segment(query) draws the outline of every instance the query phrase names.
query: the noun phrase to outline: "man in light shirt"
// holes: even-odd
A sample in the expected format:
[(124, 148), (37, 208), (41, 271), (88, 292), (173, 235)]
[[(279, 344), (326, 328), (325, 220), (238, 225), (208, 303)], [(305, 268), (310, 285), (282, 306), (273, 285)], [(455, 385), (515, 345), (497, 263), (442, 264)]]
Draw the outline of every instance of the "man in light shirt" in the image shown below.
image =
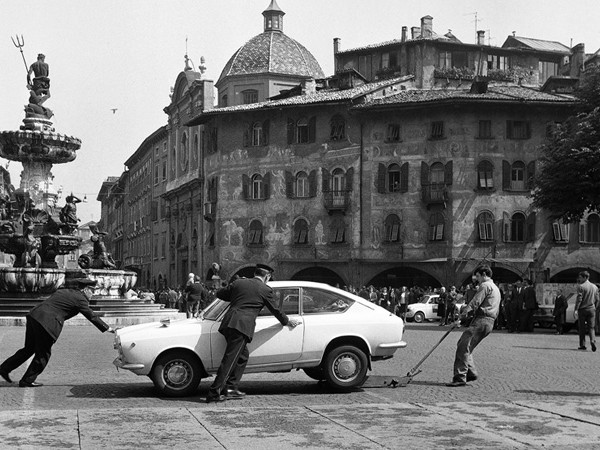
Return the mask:
[(491, 332), (499, 312), (501, 297), (499, 289), (491, 279), (492, 271), (488, 265), (482, 265), (475, 269), (474, 274), (478, 284), (477, 292), (461, 313), (461, 318), (465, 318), (470, 314), (474, 315), (469, 327), (463, 333), (458, 342), (454, 364), (454, 374), (452, 382), (446, 385), (452, 387), (465, 386), (468, 381), (475, 381), (478, 377), (474, 364), (472, 354), (477, 345)]
[(580, 286), (577, 289), (577, 296), (574, 311), (574, 318), (578, 320), (579, 332), (579, 342), (580, 340), (579, 350), (586, 350), (585, 342), (586, 332), (589, 336), (592, 351), (596, 352), (595, 327), (595, 321), (596, 311), (599, 301), (599, 292), (597, 286), (593, 284), (589, 281), (590, 274), (586, 271), (583, 271), (578, 274), (577, 280)]

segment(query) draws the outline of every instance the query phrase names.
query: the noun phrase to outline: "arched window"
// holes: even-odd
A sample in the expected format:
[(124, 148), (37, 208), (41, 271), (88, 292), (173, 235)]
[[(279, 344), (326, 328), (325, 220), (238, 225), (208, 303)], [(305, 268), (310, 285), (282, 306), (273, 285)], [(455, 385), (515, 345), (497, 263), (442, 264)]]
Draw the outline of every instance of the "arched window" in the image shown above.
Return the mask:
[(258, 102), (258, 90), (249, 89), (247, 90), (242, 91), (243, 100), (243, 104), (247, 104), (256, 103)]
[(304, 245), (308, 244), (308, 236), (309, 230), (307, 220), (300, 218), (294, 224), (294, 244), (300, 245)]
[(194, 144), (192, 152), (192, 157), (195, 162), (197, 162), (200, 152), (200, 143), (198, 134), (196, 133), (194, 136)]
[(334, 141), (338, 141), (345, 138), (345, 119), (340, 115), (334, 115), (330, 122), (330, 139)]
[(398, 164), (394, 163), (389, 166), (387, 170), (387, 184), (388, 192), (399, 192), (401, 189), (401, 170)]
[(224, 107), (228, 106), (228, 95), (226, 94), (221, 97), (221, 106)]
[(263, 224), (258, 220), (252, 220), (250, 223), (248, 233), (248, 245), (263, 245)]
[(341, 168), (336, 168), (332, 173), (331, 182), (331, 186), (333, 206), (340, 206), (344, 205), (345, 199), (345, 185), (346, 177), (344, 172)]
[(524, 213), (515, 213), (511, 218), (511, 228), (510, 241), (515, 242), (525, 242), (525, 229), (526, 219)]
[(259, 146), (263, 145), (262, 139), (263, 135), (263, 128), (261, 123), (260, 122), (256, 122), (252, 125), (251, 144), (253, 146)]
[(180, 163), (180, 167), (182, 171), (186, 171), (189, 160), (188, 143), (188, 137), (186, 133), (183, 133), (181, 138), (180, 149), (179, 159)]
[(296, 174), (295, 185), (295, 196), (300, 198), (309, 197), (309, 183), (308, 176), (306, 172), (301, 171)]
[(264, 198), (264, 193), (263, 178), (260, 174), (256, 174), (252, 176), (251, 182), (251, 186), (250, 199), (260, 199)]
[(384, 242), (400, 242), (400, 238), (401, 222), (399, 218), (396, 214), (391, 214), (386, 217), (384, 224), (384, 234), (383, 238)]
[(493, 166), (491, 162), (484, 160), (479, 163), (477, 168), (478, 180), (477, 188), (484, 190), (489, 189), (493, 189), (494, 185), (493, 180)]
[(442, 241), (444, 238), (444, 227), (445, 223), (444, 216), (440, 213), (435, 213), (430, 216), (429, 231), (429, 239), (432, 241)]
[(176, 172), (176, 162), (177, 158), (176, 153), (176, 149), (174, 145), (171, 151), (171, 169), (173, 176)]
[(444, 166), (441, 162), (437, 162), (431, 165), (430, 174), (430, 181), (431, 185), (436, 184), (444, 185), (445, 181), (445, 171)]
[(511, 165), (511, 189), (520, 191), (525, 190), (525, 163), (521, 161), (517, 161)]
[(479, 236), (480, 241), (492, 241), (494, 238), (494, 232), (493, 234), (494, 226), (494, 217), (492, 213), (488, 211), (484, 211), (477, 216), (477, 224)]

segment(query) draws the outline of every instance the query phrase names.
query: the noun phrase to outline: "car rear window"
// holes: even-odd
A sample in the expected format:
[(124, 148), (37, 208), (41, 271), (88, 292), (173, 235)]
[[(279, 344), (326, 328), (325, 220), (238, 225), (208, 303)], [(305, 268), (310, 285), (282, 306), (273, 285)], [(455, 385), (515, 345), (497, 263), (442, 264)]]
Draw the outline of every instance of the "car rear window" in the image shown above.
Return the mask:
[(354, 302), (354, 300), (337, 293), (314, 288), (302, 288), (302, 302), (303, 314), (339, 313), (346, 311)]

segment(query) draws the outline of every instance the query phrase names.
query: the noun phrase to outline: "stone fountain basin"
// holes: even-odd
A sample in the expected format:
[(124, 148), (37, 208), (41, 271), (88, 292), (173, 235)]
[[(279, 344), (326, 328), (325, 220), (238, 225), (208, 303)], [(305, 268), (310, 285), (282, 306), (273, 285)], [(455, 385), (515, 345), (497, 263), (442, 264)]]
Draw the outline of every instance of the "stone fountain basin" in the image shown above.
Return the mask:
[(35, 268), (24, 268), (6, 267), (0, 269), (0, 292), (21, 293), (49, 294), (54, 292), (65, 283), (65, 269)]

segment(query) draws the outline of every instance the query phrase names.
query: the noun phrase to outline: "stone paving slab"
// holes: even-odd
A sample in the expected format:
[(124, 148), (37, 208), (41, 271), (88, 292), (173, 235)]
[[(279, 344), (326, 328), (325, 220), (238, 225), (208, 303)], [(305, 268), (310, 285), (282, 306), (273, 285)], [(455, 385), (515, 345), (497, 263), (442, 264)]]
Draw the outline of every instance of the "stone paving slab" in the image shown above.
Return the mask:
[(347, 406), (263, 407), (238, 407), (231, 401), (224, 404), (198, 405), (192, 407), (162, 408), (122, 408), (91, 410), (68, 410), (0, 411), (0, 448), (33, 449), (151, 449), (155, 448), (184, 449), (194, 448), (211, 449), (287, 449), (300, 448), (323, 449), (394, 449), (398, 448), (423, 449), (503, 449), (540, 448), (600, 449), (600, 421), (593, 401), (568, 403), (534, 402), (522, 405), (511, 402), (474, 403), (458, 402), (431, 404), (407, 403), (381, 403)]

